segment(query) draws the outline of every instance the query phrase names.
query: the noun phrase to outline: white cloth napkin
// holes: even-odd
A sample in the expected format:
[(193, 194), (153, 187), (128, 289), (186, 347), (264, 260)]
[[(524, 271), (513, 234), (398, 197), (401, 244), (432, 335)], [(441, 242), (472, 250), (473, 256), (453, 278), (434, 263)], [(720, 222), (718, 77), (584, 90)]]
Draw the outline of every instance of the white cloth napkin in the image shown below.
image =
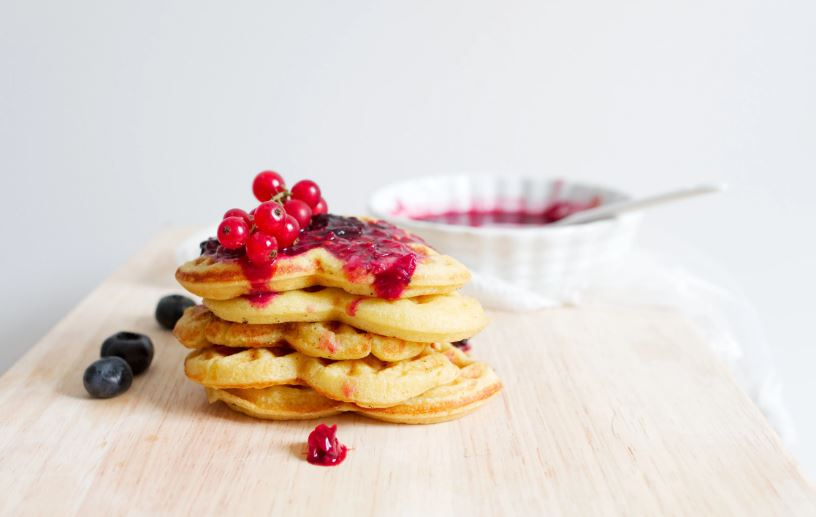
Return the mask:
[[(729, 365), (736, 380), (755, 402), (775, 428), (784, 442), (790, 446), (798, 440), (796, 430), (782, 396), (782, 384), (774, 367), (770, 351), (756, 313), (750, 303), (734, 289), (725, 287), (719, 283), (725, 276), (720, 274), (716, 284), (690, 269), (713, 269), (709, 263), (704, 267), (699, 267), (704, 261), (687, 253), (679, 255), (675, 252), (662, 254), (640, 250), (634, 253), (614, 272), (596, 276), (589, 283), (592, 287), (578, 292), (570, 293), (561, 300), (553, 299), (493, 277), (474, 272), (472, 282), (462, 291), (477, 298), (487, 308), (509, 311), (525, 311), (569, 305), (593, 304), (627, 306), (655, 306), (675, 309), (685, 314), (696, 326), (716, 354)], [(679, 260), (684, 266), (676, 265)]]

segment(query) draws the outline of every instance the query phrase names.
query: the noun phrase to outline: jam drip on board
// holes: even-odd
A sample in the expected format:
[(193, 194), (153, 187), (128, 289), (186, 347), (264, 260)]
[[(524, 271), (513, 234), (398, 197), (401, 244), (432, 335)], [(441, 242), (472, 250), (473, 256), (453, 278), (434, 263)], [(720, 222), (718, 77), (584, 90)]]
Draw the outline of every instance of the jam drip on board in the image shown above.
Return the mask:
[(309, 434), (307, 444), (308, 444), (307, 461), (312, 464), (323, 466), (334, 466), (339, 464), (346, 458), (348, 448), (339, 441), (336, 436), (337, 425), (327, 426), (324, 424), (320, 424)]
[[(295, 256), (316, 248), (322, 247), (343, 262), (344, 273), (352, 281), (359, 281), (369, 274), (374, 277), (373, 288), (378, 297), (386, 299), (397, 299), (410, 282), (417, 265), (418, 253), (409, 245), (417, 243), (426, 244), (420, 238), (383, 221), (366, 222), (356, 218), (325, 214), (313, 216), (310, 226), (302, 232), (295, 243), (279, 251), (279, 256)], [(211, 239), (201, 244), (202, 254), (224, 261), (237, 261), (255, 292), (267, 291), (267, 284), (274, 274), (276, 263), (257, 265), (247, 260), (242, 251), (232, 251), (219, 246), (217, 240)]]

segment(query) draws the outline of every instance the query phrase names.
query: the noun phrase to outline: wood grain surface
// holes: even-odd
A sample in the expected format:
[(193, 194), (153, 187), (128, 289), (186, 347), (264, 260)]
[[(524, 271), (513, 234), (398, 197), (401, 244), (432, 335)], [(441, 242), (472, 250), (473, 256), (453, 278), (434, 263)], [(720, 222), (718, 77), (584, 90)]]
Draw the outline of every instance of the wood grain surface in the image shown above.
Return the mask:
[[(292, 515), (815, 515), (814, 492), (755, 405), (740, 390), (687, 321), (672, 312), (596, 307), (553, 310), (522, 314), (492, 313), (492, 324), (473, 341), (473, 356), (492, 364), (505, 383), (505, 391), (477, 413), (456, 422), (426, 426), (403, 426), (379, 423), (349, 414), (325, 420), (339, 425), (338, 437), (352, 448), (345, 463), (335, 468), (314, 467), (303, 459), (305, 438), (316, 422), (263, 422), (234, 413), (222, 405), (209, 405), (201, 388), (183, 378), (182, 363), (186, 351), (152, 319), (155, 305), (160, 296), (181, 290), (173, 280), (175, 246), (188, 232), (167, 230), (90, 295), (0, 379), (0, 512), (4, 514), (91, 515), (145, 514)], [(108, 400), (92, 400), (85, 394), (81, 379), (85, 367), (96, 358), (103, 338), (123, 328), (150, 334), (157, 348), (153, 365), (124, 396)]]

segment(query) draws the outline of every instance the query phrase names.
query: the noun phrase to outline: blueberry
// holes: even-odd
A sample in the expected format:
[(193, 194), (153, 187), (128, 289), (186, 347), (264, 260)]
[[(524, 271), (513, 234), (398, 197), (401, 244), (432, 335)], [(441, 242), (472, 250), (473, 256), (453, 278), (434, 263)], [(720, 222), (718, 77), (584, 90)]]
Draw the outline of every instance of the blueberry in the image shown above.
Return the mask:
[(323, 230), (327, 233), (332, 233), (336, 236), (351, 239), (359, 236), (363, 233), (366, 223), (354, 217), (346, 217), (329, 214), (319, 214), (312, 217), (309, 230)]
[(193, 300), (187, 297), (180, 295), (169, 295), (162, 298), (156, 307), (155, 316), (160, 325), (165, 329), (172, 330), (177, 322), (181, 317), (184, 311), (195, 304)]
[(109, 337), (103, 342), (100, 355), (103, 357), (116, 356), (125, 360), (132, 370), (132, 373), (137, 375), (143, 372), (150, 366), (154, 353), (154, 347), (152, 342), (149, 337), (138, 333), (123, 331), (125, 332), (119, 332)]
[(92, 397), (99, 398), (110, 398), (122, 394), (130, 388), (133, 380), (133, 373), (130, 367), (126, 361), (119, 357), (105, 357), (94, 362), (86, 369), (82, 379), (86, 390)]
[(220, 245), (219, 241), (215, 238), (210, 237), (206, 240), (201, 242), (199, 246), (200, 248), (200, 255), (215, 255), (217, 252)]

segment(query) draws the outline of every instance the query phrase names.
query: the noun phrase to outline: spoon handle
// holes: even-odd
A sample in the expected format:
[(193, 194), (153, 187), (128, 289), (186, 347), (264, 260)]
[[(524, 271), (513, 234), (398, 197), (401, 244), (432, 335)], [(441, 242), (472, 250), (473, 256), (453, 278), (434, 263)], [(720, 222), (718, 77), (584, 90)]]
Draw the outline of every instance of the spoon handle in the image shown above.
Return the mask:
[(603, 205), (590, 209), (576, 212), (553, 223), (550, 225), (565, 225), (591, 222), (623, 213), (681, 200), (706, 194), (725, 191), (726, 186), (721, 184), (704, 184), (698, 186), (675, 190), (651, 196)]

